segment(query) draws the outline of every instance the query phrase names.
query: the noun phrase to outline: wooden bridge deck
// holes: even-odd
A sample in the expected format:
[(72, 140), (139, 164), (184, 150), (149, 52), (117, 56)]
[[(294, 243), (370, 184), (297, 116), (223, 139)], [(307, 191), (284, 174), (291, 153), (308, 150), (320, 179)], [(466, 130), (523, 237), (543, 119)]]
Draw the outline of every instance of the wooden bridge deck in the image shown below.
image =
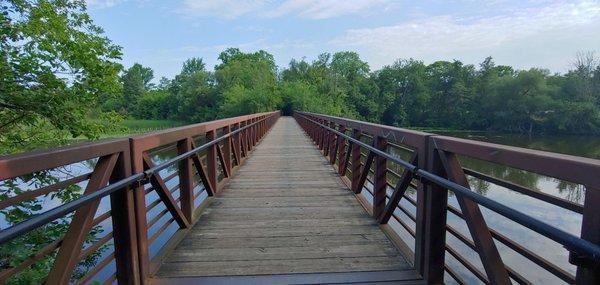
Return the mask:
[(418, 276), (374, 221), (359, 204), (354, 196), (342, 182), (338, 175), (291, 117), (282, 117), (255, 150), (239, 171), (218, 196), (211, 203), (191, 230), (175, 249), (167, 255), (157, 272), (156, 278), (193, 277), (213, 283), (228, 282), (236, 278), (244, 278), (245, 283), (252, 281), (257, 283), (268, 282), (264, 278), (268, 275), (269, 283), (289, 283), (298, 278), (304, 283), (393, 281), (404, 280), (417, 283)]

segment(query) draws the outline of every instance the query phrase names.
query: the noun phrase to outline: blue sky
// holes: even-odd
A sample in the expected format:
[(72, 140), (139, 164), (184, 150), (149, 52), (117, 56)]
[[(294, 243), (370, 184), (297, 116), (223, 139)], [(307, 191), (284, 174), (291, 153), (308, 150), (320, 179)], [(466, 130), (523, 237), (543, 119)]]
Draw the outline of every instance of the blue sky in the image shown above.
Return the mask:
[(348, 0), (342, 1), (288, 0), (284, 1), (252, 0), (86, 0), (92, 17), (96, 23), (104, 28), (108, 37), (123, 47), (123, 64), (128, 67), (135, 62), (154, 68), (156, 78), (163, 76), (172, 77), (180, 71), (182, 62), (189, 57), (202, 57), (210, 70), (216, 64), (218, 54), (227, 47), (237, 47), (244, 51), (266, 50), (274, 55), (278, 65), (284, 68), (292, 58), (312, 60), (320, 53), (347, 50), (357, 51), (373, 70), (392, 63), (399, 58), (414, 58), (427, 62), (457, 59), (467, 63), (477, 64), (487, 56), (493, 56), (498, 64), (512, 65), (518, 68), (543, 67), (555, 72), (567, 71), (577, 51), (595, 51), (600, 56), (600, 1), (512, 0), (447, 0), (404, 1), (382, 0)]

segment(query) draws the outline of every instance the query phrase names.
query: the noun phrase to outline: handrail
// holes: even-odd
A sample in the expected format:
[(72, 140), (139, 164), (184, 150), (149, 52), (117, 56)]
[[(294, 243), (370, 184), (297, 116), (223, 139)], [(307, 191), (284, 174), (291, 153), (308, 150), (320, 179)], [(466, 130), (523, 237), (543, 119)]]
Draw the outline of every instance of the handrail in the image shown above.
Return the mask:
[(541, 221), (486, 197), (474, 192), (467, 188), (437, 175), (419, 168), (406, 161), (402, 160), (361, 141), (353, 138), (328, 126), (301, 114), (299, 115), (315, 124), (348, 140), (365, 148), (374, 153), (402, 166), (407, 170), (415, 174), (415, 176), (425, 179), (447, 189), (464, 196), (493, 211), (533, 230), (538, 233), (559, 243), (570, 250), (595, 261), (600, 261), (600, 246), (594, 244)]
[(148, 180), (153, 175), (173, 164), (190, 157), (199, 152), (206, 150), (207, 148), (220, 142), (227, 138), (270, 118), (271, 117), (265, 117), (229, 133), (223, 135), (215, 139), (189, 151), (177, 156), (147, 170), (130, 176), (101, 188), (91, 193), (82, 196), (72, 201), (59, 206), (52, 209), (36, 215), (31, 218), (0, 231), (0, 244), (6, 243), (17, 237), (27, 233), (49, 222), (57, 219), (93, 201), (100, 199), (134, 183)]

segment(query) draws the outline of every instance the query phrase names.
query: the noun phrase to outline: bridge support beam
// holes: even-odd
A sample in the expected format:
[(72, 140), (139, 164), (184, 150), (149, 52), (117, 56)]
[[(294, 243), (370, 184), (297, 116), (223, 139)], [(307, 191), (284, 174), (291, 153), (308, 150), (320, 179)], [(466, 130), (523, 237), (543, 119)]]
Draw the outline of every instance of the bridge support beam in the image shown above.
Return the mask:
[[(385, 209), (386, 197), (387, 179), (386, 181), (387, 165), (387, 160), (384, 156), (376, 155), (374, 159), (374, 165), (373, 206), (373, 217), (377, 219), (379, 218)], [(374, 147), (386, 153), (387, 149), (387, 140), (381, 136), (377, 136), (373, 138), (374, 142)], [(369, 169), (362, 170), (368, 173)]]
[[(352, 175), (351, 184), (351, 188), (355, 193), (359, 193), (357, 191), (362, 190), (358, 188), (361, 175), (361, 147), (357, 144), (352, 144), (351, 155)], [(353, 129), (353, 133), (352, 137), (357, 140), (361, 140), (362, 132), (357, 129)]]
[[(446, 189), (435, 184), (429, 183), (424, 188), (424, 199), (424, 243), (421, 250), (423, 261), (423, 266), (422, 275), (428, 284), (444, 284), (445, 255), (446, 238), (447, 206), (447, 202), (448, 194)], [(426, 167), (427, 171), (440, 176), (444, 173), (442, 164), (436, 148), (429, 144), (428, 149), (428, 159)]]
[[(192, 160), (188, 158), (188, 159), (181, 160), (178, 164), (178, 168), (181, 202), (181, 208), (184, 215), (188, 221), (192, 221), (193, 219), (194, 200), (193, 187), (193, 173)], [(178, 154), (182, 154), (192, 150), (192, 138), (186, 138), (177, 142), (177, 146)]]

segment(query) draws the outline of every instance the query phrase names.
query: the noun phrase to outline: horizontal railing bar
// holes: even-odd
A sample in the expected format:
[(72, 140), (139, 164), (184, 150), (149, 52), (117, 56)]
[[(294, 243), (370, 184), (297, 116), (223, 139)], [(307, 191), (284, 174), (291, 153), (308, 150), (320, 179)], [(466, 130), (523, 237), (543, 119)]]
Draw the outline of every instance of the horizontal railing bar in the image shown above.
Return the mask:
[(301, 116), (315, 124), (317, 124), (331, 132), (335, 133), (367, 149), (373, 153), (402, 166), (419, 177), (427, 180), (475, 202), (491, 210), (540, 234), (555, 241), (564, 246), (569, 250), (589, 258), (596, 261), (600, 261), (600, 247), (590, 242), (550, 225), (546, 223), (477, 193), (476, 193), (465, 187), (439, 176), (418, 168), (418, 167), (378, 149), (353, 138), (327, 126), (302, 115)]
[(399, 217), (394, 213), (392, 215), (397, 222), (414, 238), (416, 235), (415, 231)]
[(163, 224), (148, 240), (148, 241), (150, 244), (156, 240), (160, 235), (161, 234), (176, 220), (172, 217)]
[(154, 174), (182, 160), (190, 157), (201, 151), (205, 150), (215, 144), (227, 138), (272, 117), (266, 117), (247, 125), (235, 131), (226, 134), (216, 139), (206, 143), (201, 146), (179, 155), (143, 172), (137, 173), (116, 182), (100, 188), (92, 193), (86, 194), (70, 202), (64, 204), (42, 213), (36, 215), (24, 221), (0, 231), (0, 244), (5, 243), (32, 230), (57, 219), (87, 204), (100, 199), (128, 186), (135, 183), (149, 179)]
[(59, 248), (62, 242), (62, 239), (59, 239), (48, 244), (36, 252), (32, 255), (28, 257), (20, 264), (14, 267), (7, 268), (0, 272), (0, 283), (4, 283), (8, 278), (27, 268), (39, 260), (43, 258), (48, 254)]
[(468, 284), (461, 278), (460, 278), (458, 274), (446, 264), (444, 264), (444, 268), (447, 273), (460, 285)]
[(113, 282), (117, 279), (116, 274), (117, 273), (113, 273), (112, 275), (103, 282), (103, 285), (108, 285), (113, 284)]
[(83, 277), (78, 280), (77, 279), (77, 284), (85, 284), (102, 269), (115, 259), (114, 254), (115, 253), (111, 253), (111, 254), (106, 256), (102, 261), (96, 264), (93, 269), (87, 272), (86, 273)]
[[(146, 206), (147, 210), (145, 211), (148, 212), (152, 210), (152, 209), (161, 203), (162, 199), (160, 197), (156, 197), (158, 198), (154, 200)], [(179, 189), (180, 185), (179, 184), (168, 190), (172, 194)]]
[(467, 168), (463, 168), (465, 174), (469, 175), (474, 177), (509, 189), (520, 193), (552, 204), (581, 214), (583, 213), (583, 206), (581, 205), (562, 198), (554, 196), (525, 187), (513, 183), (502, 179), (496, 178), (480, 172)]
[(387, 142), (388, 146), (387, 144), (388, 147), (392, 147), (404, 150), (412, 153), (415, 151), (407, 147), (401, 145), (391, 140), (388, 140)]
[(467, 269), (474, 275), (484, 283), (486, 284), (490, 284), (488, 280), (486, 275), (475, 267), (472, 263), (467, 260), (461, 255), (453, 248), (446, 244), (445, 247), (447, 252), (449, 253)]
[(113, 232), (111, 231), (104, 236), (93, 243), (87, 248), (81, 251), (80, 255), (79, 256), (79, 260), (82, 260), (91, 254), (103, 245), (105, 244), (113, 238)]
[(157, 223), (160, 219), (166, 215), (169, 211), (166, 207), (165, 209), (158, 213), (153, 219), (148, 222), (147, 227), (148, 228), (152, 228), (153, 225)]
[(7, 198), (0, 202), (0, 209), (3, 209), (7, 207), (12, 206), (18, 203), (34, 199), (34, 198), (65, 188), (69, 186), (86, 180), (90, 178), (92, 172), (70, 178), (38, 189), (26, 191), (16, 196)]

